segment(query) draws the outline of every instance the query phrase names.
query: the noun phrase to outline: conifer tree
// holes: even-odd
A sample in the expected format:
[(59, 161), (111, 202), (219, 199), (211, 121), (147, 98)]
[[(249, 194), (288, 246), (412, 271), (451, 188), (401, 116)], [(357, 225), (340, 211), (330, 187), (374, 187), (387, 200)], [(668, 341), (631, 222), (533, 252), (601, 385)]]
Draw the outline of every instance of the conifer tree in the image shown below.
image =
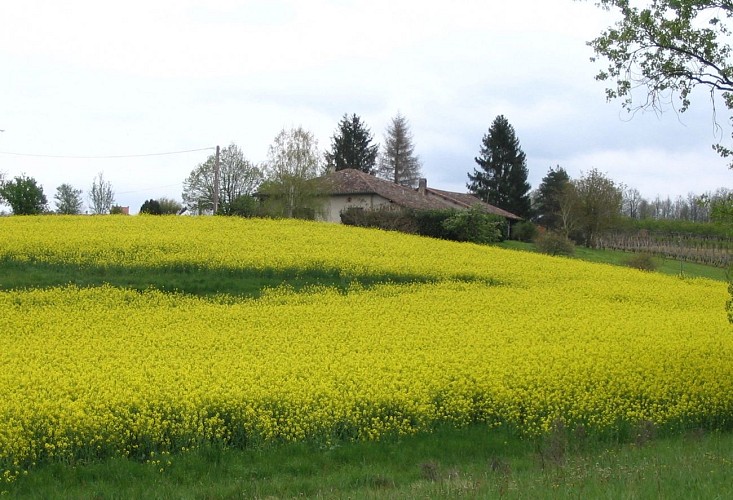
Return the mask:
[(386, 131), (384, 148), (380, 157), (378, 175), (383, 178), (388, 179), (397, 184), (409, 187), (417, 187), (419, 179), (422, 175), (420, 158), (415, 154), (415, 148), (413, 144), (413, 137), (406, 118), (399, 113), (392, 120)]
[(350, 118), (345, 113), (332, 139), (330, 151), (325, 154), (328, 170), (336, 171), (350, 168), (371, 174), (375, 173), (379, 144), (372, 144), (373, 137), (370, 131), (357, 115), (353, 113)]
[(529, 195), (530, 186), (527, 181), (528, 171), (526, 164), (526, 157), (520, 146), (513, 127), (503, 115), (499, 115), (495, 119), (488, 132), (483, 138), (479, 157), (474, 158), (480, 169), (468, 174), (469, 182), (467, 188), (485, 202), (527, 219), (531, 213), (531, 203)]
[(534, 209), (537, 222), (548, 229), (556, 229), (560, 228), (562, 224), (561, 215), (561, 198), (566, 187), (569, 183), (570, 179), (566, 171), (558, 165), (554, 168), (551, 167), (537, 190)]

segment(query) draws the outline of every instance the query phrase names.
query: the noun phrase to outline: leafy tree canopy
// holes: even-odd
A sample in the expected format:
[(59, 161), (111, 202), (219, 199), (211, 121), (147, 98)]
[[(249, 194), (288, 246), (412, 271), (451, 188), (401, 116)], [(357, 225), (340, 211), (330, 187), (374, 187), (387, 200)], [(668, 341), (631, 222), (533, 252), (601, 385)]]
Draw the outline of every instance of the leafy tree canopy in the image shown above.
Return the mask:
[(711, 220), (718, 223), (733, 224), (733, 193), (729, 193), (727, 196), (718, 198), (710, 202), (710, 214)]
[(578, 179), (572, 181), (564, 190), (562, 203), (569, 205), (570, 217), (575, 219), (576, 226), (581, 232), (586, 246), (591, 247), (595, 246), (597, 237), (614, 226), (621, 214), (623, 197), (621, 188), (612, 180), (594, 168)]
[(265, 171), (266, 179), (260, 190), (266, 201), (266, 209), (269, 214), (274, 216), (306, 218), (312, 219), (321, 207), (320, 194), (317, 177), (324, 173), (317, 141), (312, 133), (300, 127), (288, 129), (284, 129), (276, 136), (268, 151), (268, 160)]
[(81, 213), (83, 205), (81, 189), (76, 189), (69, 184), (65, 183), (57, 187), (57, 191), (54, 196), (56, 208), (56, 212), (59, 214), (75, 215)]
[[(263, 174), (261, 169), (246, 159), (241, 149), (233, 143), (220, 150), (219, 173), (219, 213), (228, 214), (233, 201), (243, 195), (252, 195), (262, 182)], [(215, 155), (210, 155), (204, 163), (200, 164), (193, 170), (185, 181), (182, 197), (187, 209), (199, 214), (213, 211), (214, 203), (215, 170), (216, 160)]]
[(39, 186), (34, 178), (23, 175), (17, 176), (12, 180), (3, 182), (0, 186), (0, 198), (10, 205), (14, 215), (35, 215), (43, 213), (46, 209), (47, 199), (41, 186)]
[[(713, 107), (718, 94), (729, 109), (733, 109), (733, 66), (731, 58), (730, 31), (729, 24), (733, 15), (733, 3), (728, 0), (656, 0), (632, 3), (628, 0), (598, 0), (596, 4), (608, 10), (617, 10), (621, 15), (621, 19), (589, 43), (599, 57), (608, 61), (607, 67), (598, 73), (596, 79), (610, 83), (606, 93), (608, 99), (621, 99), (627, 110), (644, 109), (662, 110), (667, 103), (676, 102), (678, 111), (685, 112), (691, 103), (692, 91), (699, 86), (709, 90)], [(729, 156), (733, 151), (719, 144), (713, 147), (723, 156)]]
[(258, 215), (259, 205), (256, 197), (249, 195), (241, 195), (232, 202), (229, 215), (250, 218)]
[(157, 200), (160, 205), (162, 214), (165, 215), (175, 215), (181, 212), (183, 208), (182, 204), (176, 200), (166, 197), (162, 197), (157, 199)]

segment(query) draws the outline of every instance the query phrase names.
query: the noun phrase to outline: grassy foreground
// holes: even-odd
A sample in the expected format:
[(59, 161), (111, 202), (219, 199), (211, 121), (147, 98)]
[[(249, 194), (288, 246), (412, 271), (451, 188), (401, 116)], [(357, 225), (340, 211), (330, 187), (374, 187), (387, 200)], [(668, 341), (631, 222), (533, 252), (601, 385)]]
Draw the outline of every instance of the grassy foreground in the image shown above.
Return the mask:
[(4, 492), (12, 497), (46, 498), (346, 498), (582, 498), (730, 498), (733, 494), (730, 472), (733, 461), (733, 435), (695, 432), (672, 438), (651, 439), (647, 431), (641, 431), (629, 444), (591, 442), (557, 433), (540, 440), (522, 440), (500, 429), (489, 432), (480, 425), (463, 429), (444, 429), (433, 434), (370, 443), (351, 443), (325, 449), (302, 443), (247, 451), (209, 447), (179, 455), (160, 455), (143, 462), (117, 458), (86, 465), (48, 465), (19, 478)]

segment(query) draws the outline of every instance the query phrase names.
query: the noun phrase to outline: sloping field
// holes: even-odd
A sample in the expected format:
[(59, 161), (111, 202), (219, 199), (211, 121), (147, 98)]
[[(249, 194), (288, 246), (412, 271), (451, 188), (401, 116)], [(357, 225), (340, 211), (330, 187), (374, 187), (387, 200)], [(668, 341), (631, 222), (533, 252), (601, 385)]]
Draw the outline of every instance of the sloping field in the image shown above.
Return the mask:
[(265, 291), (257, 298), (166, 293), (153, 288), (142, 292), (105, 285), (81, 288), (74, 286), (14, 290), (0, 280), (0, 467), (7, 481), (35, 463), (51, 460), (73, 461), (115, 455), (139, 457), (194, 447), (211, 439), (239, 447), (267, 441), (313, 440), (327, 445), (341, 439), (377, 439), (385, 435), (424, 432), (444, 423), (506, 425), (528, 436), (543, 433), (560, 420), (568, 427), (584, 426), (587, 432), (616, 433), (647, 420), (667, 428), (728, 428), (733, 420), (733, 333), (725, 315), (726, 285), (717, 282), (677, 278), (539, 255), (320, 223), (185, 217), (48, 217), (0, 218), (0, 261), (63, 267), (79, 274), (113, 267), (201, 275), (225, 271), (237, 279), (255, 273), (308, 278), (312, 286), (296, 290), (286, 287)]

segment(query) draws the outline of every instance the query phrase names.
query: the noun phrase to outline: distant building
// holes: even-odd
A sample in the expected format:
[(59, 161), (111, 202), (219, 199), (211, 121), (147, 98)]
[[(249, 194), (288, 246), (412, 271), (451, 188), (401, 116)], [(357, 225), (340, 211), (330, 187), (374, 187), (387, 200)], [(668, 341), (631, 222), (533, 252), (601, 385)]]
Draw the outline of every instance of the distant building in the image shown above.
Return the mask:
[(405, 187), (354, 169), (343, 169), (322, 177), (326, 200), (323, 208), (322, 219), (331, 222), (341, 222), (340, 214), (345, 208), (358, 207), (367, 210), (384, 209), (390, 207), (422, 210), (451, 209), (465, 210), (477, 204), (488, 213), (504, 217), (510, 222), (522, 220), (522, 218), (485, 202), (473, 195), (428, 188), (426, 179), (421, 179), (417, 189)]

